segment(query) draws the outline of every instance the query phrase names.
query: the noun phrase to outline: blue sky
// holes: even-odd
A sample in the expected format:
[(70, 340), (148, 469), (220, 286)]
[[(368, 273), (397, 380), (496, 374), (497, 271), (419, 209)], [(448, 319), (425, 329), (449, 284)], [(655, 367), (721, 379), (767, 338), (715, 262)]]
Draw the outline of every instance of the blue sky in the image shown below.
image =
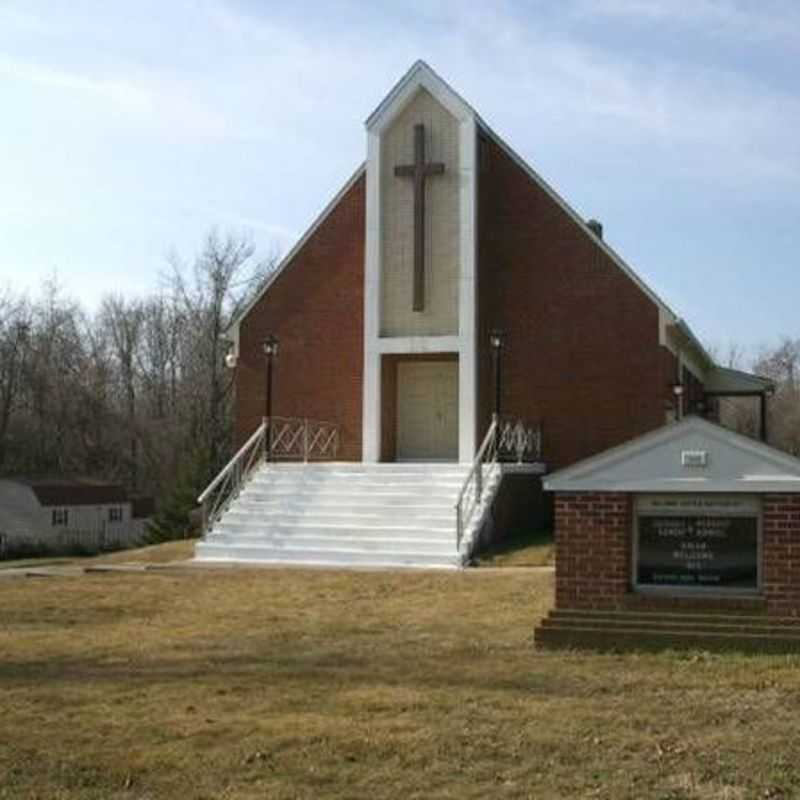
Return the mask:
[(724, 351), (731, 340), (754, 350), (785, 335), (800, 336), (798, 277), (800, 241), (800, 4), (789, 0), (572, 0), (475, 4), (445, 1), (296, 3), (225, 0), (115, 2), (0, 0), (0, 285), (33, 292), (54, 270), (67, 292), (94, 307), (106, 292), (145, 293), (158, 287), (171, 249), (190, 259), (211, 227), (250, 232), (263, 254), (287, 250), (365, 156), (364, 120), (416, 58), (424, 58), (583, 215), (602, 219), (609, 243), (689, 322), (703, 341)]

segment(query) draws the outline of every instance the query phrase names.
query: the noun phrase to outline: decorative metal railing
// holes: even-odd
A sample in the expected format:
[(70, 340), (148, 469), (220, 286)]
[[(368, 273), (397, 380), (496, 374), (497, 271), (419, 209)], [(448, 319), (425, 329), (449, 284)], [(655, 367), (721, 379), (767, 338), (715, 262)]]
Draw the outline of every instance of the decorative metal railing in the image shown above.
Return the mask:
[(474, 520), (475, 514), (482, 504), (487, 481), (495, 476), (501, 462), (514, 461), (518, 463), (534, 461), (541, 459), (542, 439), (541, 427), (532, 427), (517, 419), (499, 417), (495, 414), (462, 487), (456, 505), (457, 539), (456, 543), (459, 553), (464, 535)]
[(498, 421), (497, 435), (498, 439), (498, 459), (505, 462), (510, 461), (520, 463), (540, 460), (542, 452), (542, 431), (541, 426), (534, 427), (527, 425), (521, 420), (501, 417)]
[(202, 511), (203, 534), (208, 533), (237, 496), (250, 478), (255, 468), (266, 460), (294, 460), (303, 461), (335, 459), (339, 445), (339, 429), (334, 424), (299, 418), (271, 417), (263, 419), (260, 426), (207, 487), (198, 498)]
[(305, 461), (335, 459), (339, 445), (339, 429), (335, 424), (301, 418), (272, 417), (269, 435), (271, 439), (270, 452), (272, 460), (300, 460)]

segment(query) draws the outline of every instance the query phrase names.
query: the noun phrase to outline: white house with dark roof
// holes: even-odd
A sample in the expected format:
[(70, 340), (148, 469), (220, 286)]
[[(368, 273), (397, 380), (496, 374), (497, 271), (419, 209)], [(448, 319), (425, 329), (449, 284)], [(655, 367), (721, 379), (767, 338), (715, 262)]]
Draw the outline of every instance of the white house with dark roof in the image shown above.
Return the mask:
[(128, 547), (140, 542), (144, 535), (146, 518), (140, 509), (146, 514), (149, 510), (130, 498), (122, 485), (82, 479), (35, 479), (16, 477), (0, 479), (0, 557), (18, 552), (42, 551), (56, 552), (79, 548), (94, 550)]

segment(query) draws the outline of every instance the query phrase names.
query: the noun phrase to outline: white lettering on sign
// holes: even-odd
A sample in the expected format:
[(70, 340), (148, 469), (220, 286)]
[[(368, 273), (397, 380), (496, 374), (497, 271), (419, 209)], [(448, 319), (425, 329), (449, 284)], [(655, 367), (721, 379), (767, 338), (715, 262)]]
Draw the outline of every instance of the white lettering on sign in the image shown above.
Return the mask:
[(705, 468), (708, 464), (708, 455), (707, 451), (696, 450), (686, 450), (681, 452), (681, 460), (682, 466), (692, 468)]

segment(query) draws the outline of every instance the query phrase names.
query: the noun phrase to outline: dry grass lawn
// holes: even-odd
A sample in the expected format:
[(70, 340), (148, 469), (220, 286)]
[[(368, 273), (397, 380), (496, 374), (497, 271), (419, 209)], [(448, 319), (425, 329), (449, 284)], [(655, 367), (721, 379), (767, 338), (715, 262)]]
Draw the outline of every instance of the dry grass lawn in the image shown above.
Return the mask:
[(554, 551), (553, 534), (549, 531), (527, 531), (520, 533), (514, 534), (505, 539), (492, 544), (488, 550), (480, 554), (477, 560), (478, 566), (509, 567), (549, 566), (554, 564)]
[(76, 562), (80, 564), (87, 563), (123, 563), (132, 562), (152, 564), (191, 559), (194, 553), (194, 549), (197, 539), (184, 539), (135, 549), (121, 550), (105, 554)]
[(800, 793), (800, 662), (798, 658), (656, 654), (614, 656), (540, 652), (532, 645), (532, 627), (550, 606), (552, 586), (549, 574), (474, 570), (459, 574), (258, 570), (108, 574), (56, 579), (0, 579), (0, 796), (3, 800), (265, 798), (658, 798), (791, 798)]
[(30, 567), (41, 568), (51, 566), (62, 566), (66, 565), (89, 566), (96, 563), (162, 563), (192, 558), (195, 544), (197, 540), (187, 539), (133, 549), (118, 550), (94, 556), (47, 556), (10, 560), (0, 560), (0, 570)]

